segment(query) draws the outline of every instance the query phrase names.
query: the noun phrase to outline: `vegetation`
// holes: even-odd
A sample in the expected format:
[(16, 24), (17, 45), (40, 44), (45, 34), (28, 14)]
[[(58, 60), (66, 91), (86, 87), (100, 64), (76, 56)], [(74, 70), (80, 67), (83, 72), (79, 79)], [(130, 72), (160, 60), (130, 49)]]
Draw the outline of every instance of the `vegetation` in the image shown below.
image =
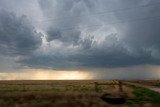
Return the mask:
[(160, 87), (160, 80), (144, 80), (146, 81), (142, 80), (137, 80), (139, 81), (130, 81), (132, 82), (146, 85), (153, 86)]
[[(103, 93), (112, 92), (116, 92), (117, 88), (113, 86), (99, 86), (100, 90), (97, 94), (95, 91), (94, 81), (0, 81), (0, 107), (111, 107), (115, 105), (111, 105), (101, 100), (100, 97)], [(132, 107), (138, 106), (140, 105), (145, 107), (146, 103), (148, 107), (152, 107), (153, 105), (159, 107), (157, 101), (158, 103), (160, 99), (160, 95), (157, 93), (144, 88), (135, 87), (131, 86), (123, 86), (124, 90), (127, 94), (128, 98), (127, 103), (123, 105), (126, 107), (134, 106)], [(112, 82), (110, 81), (97, 81), (100, 82)]]
[(131, 99), (135, 102), (132, 103), (150, 103), (148, 102), (153, 103), (159, 105), (160, 105), (160, 101), (159, 103), (160, 99), (160, 94), (158, 93), (145, 88), (140, 87), (130, 86), (132, 88), (132, 92), (135, 96), (135, 99)]

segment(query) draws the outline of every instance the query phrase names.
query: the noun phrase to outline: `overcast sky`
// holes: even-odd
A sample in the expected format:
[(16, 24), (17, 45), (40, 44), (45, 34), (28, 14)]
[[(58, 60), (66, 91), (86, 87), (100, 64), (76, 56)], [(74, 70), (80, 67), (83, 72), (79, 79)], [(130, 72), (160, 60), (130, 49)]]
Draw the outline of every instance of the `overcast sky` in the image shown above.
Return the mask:
[[(117, 73), (117, 71), (128, 71), (127, 77), (132, 77), (133, 73), (138, 75), (134, 78), (146, 77), (147, 78), (154, 77), (151, 72), (159, 79), (160, 75), (157, 76), (154, 70), (158, 72), (157, 68), (160, 64), (160, 2), (157, 0), (0, 0), (0, 72), (15, 72), (16, 70), (33, 69), (55, 70), (52, 72), (65, 71), (86, 71), (98, 75), (106, 72), (113, 75), (117, 75), (114, 77), (119, 79), (121, 75), (126, 76), (122, 73)], [(140, 76), (137, 73), (141, 71)], [(151, 69), (145, 69), (147, 68), (153, 68)]]

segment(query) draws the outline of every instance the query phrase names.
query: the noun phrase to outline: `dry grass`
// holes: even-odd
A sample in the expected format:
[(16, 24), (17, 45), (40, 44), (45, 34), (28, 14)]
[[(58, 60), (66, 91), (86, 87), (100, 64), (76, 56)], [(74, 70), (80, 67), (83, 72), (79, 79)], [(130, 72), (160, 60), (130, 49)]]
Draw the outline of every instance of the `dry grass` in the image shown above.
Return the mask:
[[(95, 92), (94, 82), (96, 81), (0, 81), (0, 107), (110, 107), (114, 106), (102, 101), (99, 97), (104, 93), (107, 92), (114, 92), (118, 90), (113, 86), (99, 86), (100, 90), (97, 94), (97, 92)], [(128, 96), (129, 97), (131, 98), (135, 96), (131, 93), (132, 89), (129, 88), (124, 86), (125, 93), (126, 91)], [(139, 106), (139, 104), (129, 103), (131, 104), (126, 103), (126, 104), (120, 106), (123, 106), (128, 107), (133, 106)], [(97, 81), (101, 83), (111, 82), (113, 81)]]
[(132, 82), (146, 85), (153, 86), (160, 87), (160, 80), (144, 80), (146, 81), (140, 80), (136, 80), (138, 81), (130, 81)]

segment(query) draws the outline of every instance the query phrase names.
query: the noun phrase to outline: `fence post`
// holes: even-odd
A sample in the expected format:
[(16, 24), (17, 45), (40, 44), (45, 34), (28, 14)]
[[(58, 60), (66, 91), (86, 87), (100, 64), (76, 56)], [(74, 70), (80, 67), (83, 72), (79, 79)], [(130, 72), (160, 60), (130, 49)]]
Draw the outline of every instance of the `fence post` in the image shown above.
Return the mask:
[(96, 81), (95, 84), (95, 91), (98, 92), (99, 91), (98, 87), (98, 83)]
[(123, 92), (122, 83), (121, 81), (118, 81), (119, 89), (120, 92)]

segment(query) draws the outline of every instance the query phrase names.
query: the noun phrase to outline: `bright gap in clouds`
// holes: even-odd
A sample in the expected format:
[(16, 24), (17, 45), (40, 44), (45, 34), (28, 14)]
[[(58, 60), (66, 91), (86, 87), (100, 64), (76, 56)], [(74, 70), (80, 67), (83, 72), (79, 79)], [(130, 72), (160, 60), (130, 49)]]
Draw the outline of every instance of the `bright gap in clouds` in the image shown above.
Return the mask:
[(89, 73), (80, 71), (57, 71), (47, 70), (36, 69), (32, 70), (24, 71), (11, 72), (5, 73), (7, 72), (3, 73), (0, 73), (0, 80), (82, 80), (91, 79), (91, 75), (90, 77)]
[(160, 77), (160, 66), (142, 65), (144, 66), (137, 66), (120, 68), (116, 68), (100, 69), (95, 69), (91, 71), (90, 70), (86, 71), (59, 71), (47, 69), (28, 69), (20, 70), (13, 72), (1, 72), (0, 75), (0, 80), (91, 80), (100, 79), (102, 80), (119, 79), (123, 80), (128, 79), (159, 79)]

